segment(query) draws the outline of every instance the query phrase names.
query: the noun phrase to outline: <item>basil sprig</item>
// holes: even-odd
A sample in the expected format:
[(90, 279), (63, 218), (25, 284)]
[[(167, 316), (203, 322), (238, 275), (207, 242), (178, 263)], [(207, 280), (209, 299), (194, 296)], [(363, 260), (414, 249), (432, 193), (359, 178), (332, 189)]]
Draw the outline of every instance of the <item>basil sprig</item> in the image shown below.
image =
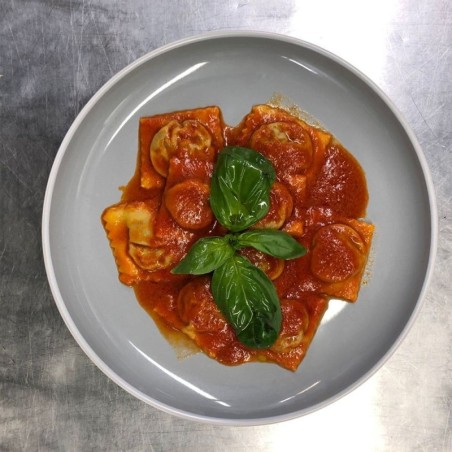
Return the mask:
[(172, 271), (175, 274), (185, 274), (200, 275), (212, 272), (225, 264), (230, 258), (234, 257), (238, 250), (245, 247), (252, 247), (271, 256), (282, 259), (292, 259), (303, 256), (307, 250), (290, 235), (284, 231), (268, 229), (258, 229), (239, 233), (226, 234), (224, 237), (207, 237), (200, 239), (194, 244), (186, 255)]
[(240, 147), (227, 147), (220, 152), (212, 178), (210, 202), (213, 211), (218, 221), (232, 232), (222, 237), (206, 237), (197, 241), (172, 272), (176, 274), (188, 274), (199, 275), (213, 272), (211, 287), (214, 299), (220, 310), (233, 328), (240, 342), (252, 348), (269, 348), (278, 337), (281, 326), (281, 308), (275, 287), (266, 274), (247, 259), (236, 252), (244, 247), (252, 247), (262, 252), (281, 259), (292, 259), (302, 256), (306, 253), (306, 249), (287, 233), (279, 230), (259, 229), (244, 231), (266, 215), (270, 206), (270, 190), (275, 178), (275, 172), (271, 164), (264, 156), (253, 150)]

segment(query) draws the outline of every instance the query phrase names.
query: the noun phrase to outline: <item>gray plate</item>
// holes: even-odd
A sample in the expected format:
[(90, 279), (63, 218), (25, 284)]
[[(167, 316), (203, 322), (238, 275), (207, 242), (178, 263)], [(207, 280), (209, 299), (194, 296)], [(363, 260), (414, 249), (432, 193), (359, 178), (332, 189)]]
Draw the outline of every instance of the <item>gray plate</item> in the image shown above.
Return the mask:
[[(122, 387), (140, 399), (168, 412), (197, 420), (228, 424), (259, 424), (280, 421), (305, 414), (328, 404), (355, 388), (377, 370), (397, 347), (415, 318), (431, 272), (436, 246), (436, 211), (431, 181), (423, 155), (413, 135), (388, 99), (376, 86), (344, 61), (315, 46), (286, 37), (261, 33), (235, 32), (212, 34), (175, 43), (153, 52), (124, 69), (101, 89), (85, 107), (70, 129), (59, 150), (48, 183), (43, 212), (43, 248), (49, 282), (61, 315), (80, 346), (101, 370)], [(323, 123), (359, 160), (367, 174), (370, 197), (368, 217), (376, 226), (369, 282), (362, 289), (356, 305), (333, 302), (302, 365), (295, 374), (269, 364), (249, 364), (238, 367), (225, 367), (201, 354), (181, 360), (136, 301), (132, 290), (118, 283), (116, 267), (100, 221), (101, 210), (120, 199), (118, 187), (128, 181), (134, 170), (137, 145), (137, 129), (139, 116), (210, 105), (220, 105), (227, 123), (234, 125), (256, 104), (267, 102), (274, 92), (284, 94)]]

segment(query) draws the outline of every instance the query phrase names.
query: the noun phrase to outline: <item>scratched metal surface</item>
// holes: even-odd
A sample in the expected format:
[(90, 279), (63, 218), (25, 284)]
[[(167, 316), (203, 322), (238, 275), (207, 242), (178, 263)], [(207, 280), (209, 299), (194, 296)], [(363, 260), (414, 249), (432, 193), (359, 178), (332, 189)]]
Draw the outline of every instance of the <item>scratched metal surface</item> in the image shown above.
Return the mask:
[[(0, 436), (0, 450), (259, 450), (328, 450), (335, 449), (386, 451), (452, 451), (451, 412), (452, 389), (451, 338), (452, 180), (452, 3), (448, 0), (383, 0), (371, 6), (359, 0), (278, 1), (210, 0), (175, 1), (121, 0), (0, 0)], [(63, 323), (50, 294), (41, 254), (40, 226), (43, 197), (49, 172), (60, 142), (78, 112), (103, 83), (129, 63), (152, 49), (180, 38), (216, 29), (256, 29), (283, 33), (310, 41), (343, 57), (373, 79), (394, 101), (417, 135), (429, 162), (437, 194), (440, 233), (438, 256), (433, 279), (419, 318), (400, 348), (374, 377), (348, 396), (326, 408), (304, 418), (263, 427), (234, 428), (199, 424), (167, 415), (133, 398), (106, 378), (81, 351)]]

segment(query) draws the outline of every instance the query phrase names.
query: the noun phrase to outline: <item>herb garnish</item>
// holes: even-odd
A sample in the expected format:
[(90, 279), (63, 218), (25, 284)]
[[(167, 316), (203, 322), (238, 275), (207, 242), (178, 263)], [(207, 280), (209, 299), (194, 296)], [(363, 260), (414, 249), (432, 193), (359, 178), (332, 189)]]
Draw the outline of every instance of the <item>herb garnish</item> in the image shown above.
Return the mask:
[(236, 252), (242, 247), (252, 247), (262, 252), (278, 258), (291, 259), (303, 256), (307, 250), (287, 233), (279, 230), (265, 229), (246, 230), (265, 216), (270, 209), (270, 190), (276, 177), (272, 164), (260, 153), (244, 147), (226, 147), (220, 153), (212, 176), (210, 202), (213, 211), (218, 221), (231, 232), (222, 237), (208, 237), (198, 240), (172, 272), (178, 274), (188, 274), (199, 275), (213, 272), (211, 287), (213, 296), (220, 310), (234, 329), (239, 340), (244, 344), (253, 348), (269, 348), (278, 337), (281, 326), (281, 309), (275, 287), (266, 274), (247, 259)]

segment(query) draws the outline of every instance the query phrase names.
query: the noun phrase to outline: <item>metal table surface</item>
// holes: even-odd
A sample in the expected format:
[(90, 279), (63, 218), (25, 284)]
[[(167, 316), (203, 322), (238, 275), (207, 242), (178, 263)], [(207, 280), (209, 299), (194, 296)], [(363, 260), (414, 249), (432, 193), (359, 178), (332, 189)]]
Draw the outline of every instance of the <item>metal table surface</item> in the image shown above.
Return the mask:
[[(227, 0), (220, 2), (205, 0), (182, 1), (124, 0), (0, 0), (0, 12), (0, 450), (8, 450), (292, 450), (310, 450), (441, 451), (452, 450), (451, 415), (452, 385), (451, 320), (452, 198), (452, 3), (448, 0), (384, 0), (371, 4), (357, 0), (305, 2), (293, 0), (265, 1)], [(378, 372), (355, 391), (326, 408), (295, 420), (259, 427), (227, 427), (207, 425), (173, 417), (137, 400), (109, 380), (82, 352), (63, 323), (49, 290), (42, 257), (40, 227), (45, 185), (58, 148), (68, 128), (85, 103), (112, 75), (146, 52), (180, 38), (220, 29), (251, 29), (278, 32), (312, 42), (344, 58), (374, 80), (393, 101), (413, 129), (425, 153), (435, 184), (439, 214), (439, 247), (433, 278), (419, 317), (400, 348)]]

